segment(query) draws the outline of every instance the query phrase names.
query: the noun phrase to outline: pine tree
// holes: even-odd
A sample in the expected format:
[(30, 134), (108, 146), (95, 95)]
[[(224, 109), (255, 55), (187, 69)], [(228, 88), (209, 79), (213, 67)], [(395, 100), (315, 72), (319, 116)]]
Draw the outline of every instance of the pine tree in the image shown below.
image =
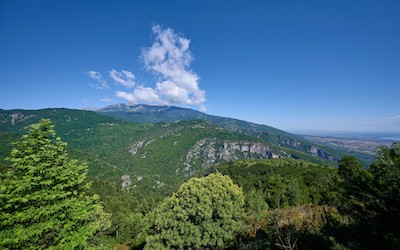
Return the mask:
[(77, 160), (69, 160), (66, 151), (66, 143), (62, 142), (60, 138), (56, 136), (54, 128), (50, 120), (43, 119), (40, 123), (32, 125), (28, 134), (22, 136), (22, 140), (16, 143), (8, 159), (11, 164), (10, 170), (1, 176), (0, 189), (0, 248), (19, 249), (66, 249), (83, 248), (87, 245), (88, 239), (103, 225), (95, 219), (104, 214), (96, 196), (86, 196), (85, 193), (90, 185), (85, 181), (87, 173), (87, 166), (78, 164)]

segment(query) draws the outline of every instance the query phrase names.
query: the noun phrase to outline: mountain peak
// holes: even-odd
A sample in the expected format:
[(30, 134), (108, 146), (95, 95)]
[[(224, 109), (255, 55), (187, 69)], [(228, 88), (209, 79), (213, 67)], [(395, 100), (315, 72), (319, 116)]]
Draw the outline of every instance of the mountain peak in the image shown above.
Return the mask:
[(186, 111), (200, 113), (202, 113), (191, 109), (173, 106), (163, 105), (158, 105), (136, 104), (112, 104), (114, 105), (107, 106), (104, 108), (97, 110), (97, 112), (102, 113), (118, 112), (137, 113), (147, 114), (154, 113), (162, 113), (175, 110)]

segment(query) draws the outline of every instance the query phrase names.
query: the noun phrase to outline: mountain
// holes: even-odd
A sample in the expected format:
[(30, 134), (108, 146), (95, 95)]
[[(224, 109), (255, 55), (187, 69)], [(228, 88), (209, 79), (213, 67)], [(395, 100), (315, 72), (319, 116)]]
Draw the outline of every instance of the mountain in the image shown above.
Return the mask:
[(116, 118), (138, 123), (155, 123), (176, 121), (197, 120), (203, 120), (232, 132), (243, 134), (255, 137), (261, 140), (286, 148), (297, 150), (322, 159), (334, 162), (344, 154), (338, 150), (334, 150), (328, 147), (318, 146), (314, 143), (302, 137), (265, 125), (261, 125), (237, 119), (210, 115), (195, 110), (171, 106), (156, 106), (140, 104), (115, 104), (96, 111), (97, 113)]
[[(276, 184), (276, 188), (287, 187), (285, 193), (290, 194), (291, 199), (282, 200), (283, 204), (307, 204), (318, 201), (318, 197), (324, 196), (320, 183), (325, 183), (330, 177), (329, 162), (301, 151), (278, 145), (248, 134), (234, 132), (201, 119), (175, 121), (185, 110), (187, 117), (202, 113), (183, 109), (166, 107), (157, 108), (151, 107), (147, 112), (156, 117), (163, 117), (160, 113), (175, 113), (174, 121), (153, 123), (135, 123), (107, 116), (91, 111), (64, 109), (18, 110), (0, 110), (0, 173), (8, 169), (8, 162), (4, 160), (8, 155), (14, 142), (27, 132), (30, 124), (39, 122), (42, 118), (49, 118), (53, 121), (58, 136), (67, 143), (68, 157), (88, 164), (88, 178), (92, 183), (90, 194), (98, 194), (106, 212), (111, 214), (112, 225), (119, 225), (119, 241), (130, 241), (137, 236), (145, 224), (143, 216), (150, 213), (163, 198), (176, 191), (181, 184), (192, 176), (201, 176), (211, 171), (217, 171), (231, 175), (233, 180), (242, 186), (251, 199), (257, 201), (267, 192), (262, 192)], [(251, 126), (244, 121), (225, 119), (232, 125)], [(115, 234), (113, 227), (107, 232), (110, 236)], [(279, 207), (280, 204), (272, 204), (271, 207)], [(142, 112), (148, 107), (143, 105)]]
[(140, 123), (155, 123), (176, 121), (189, 120), (208, 120), (208, 115), (204, 113), (194, 110), (185, 108), (170, 106), (158, 106), (139, 104), (114, 104), (101, 109), (96, 110), (96, 112), (105, 115), (129, 121)]
[[(259, 137), (255, 137), (248, 133), (239, 133), (223, 128), (204, 120), (176, 121), (150, 124), (144, 123), (134, 123), (106, 116), (90, 111), (63, 109), (44, 109), (42, 110), (0, 110), (0, 165), (4, 171), (6, 167), (4, 159), (11, 148), (11, 142), (27, 131), (28, 126), (33, 123), (37, 123), (41, 118), (50, 118), (56, 126), (57, 134), (68, 143), (68, 152), (71, 157), (87, 162), (89, 166), (89, 175), (125, 188), (134, 188), (149, 187), (156, 192), (168, 192), (194, 174), (217, 163), (241, 159), (298, 158), (319, 163), (327, 163), (321, 159), (299, 151), (271, 143)], [(193, 114), (197, 112), (178, 108), (143, 106), (142, 112), (147, 109), (148, 113), (162, 117), (161, 112), (180, 114), (184, 111), (188, 114)]]

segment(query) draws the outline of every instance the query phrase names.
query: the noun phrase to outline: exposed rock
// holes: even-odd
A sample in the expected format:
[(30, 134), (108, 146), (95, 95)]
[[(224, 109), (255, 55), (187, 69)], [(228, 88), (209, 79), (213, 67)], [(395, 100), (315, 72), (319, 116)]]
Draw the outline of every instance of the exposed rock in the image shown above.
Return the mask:
[(145, 147), (152, 143), (156, 141), (158, 139), (151, 139), (144, 145)]
[(10, 114), (4, 114), (0, 115), (0, 120), (2, 124), (9, 123), (14, 126), (15, 125), (18, 123), (23, 122), (30, 119), (35, 117), (35, 115), (25, 115), (21, 113), (12, 113)]
[(162, 182), (158, 180), (155, 180), (155, 186), (152, 187), (155, 188), (161, 188), (165, 186), (165, 183)]
[(121, 183), (122, 189), (129, 189), (129, 188), (132, 184), (132, 183), (131, 179), (129, 175), (123, 175), (122, 177), (121, 175), (122, 185)]
[(183, 164), (184, 166), (183, 171), (187, 177), (192, 175), (201, 169), (222, 161), (229, 161), (241, 159), (275, 158), (290, 157), (286, 152), (271, 149), (269, 146), (260, 142), (238, 141), (233, 141), (221, 140), (214, 138), (206, 138), (196, 142), (196, 143), (189, 151)]
[(302, 143), (293, 139), (291, 139), (284, 137), (280, 137), (281, 141), (280, 142), (286, 146), (296, 150), (305, 151), (310, 154), (317, 157), (327, 160), (332, 161), (338, 161), (338, 158), (332, 155), (323, 149), (315, 146)]
[(24, 116), (23, 115), (19, 113), (14, 113), (10, 115), (11, 120), (11, 124), (14, 125), (15, 125), (15, 121), (19, 118)]
[(140, 141), (138, 142), (137, 142), (131, 145), (130, 150), (129, 148), (129, 152), (133, 155), (136, 155), (138, 151), (142, 146), (143, 148), (144, 142), (145, 141)]
[(338, 161), (338, 158), (333, 156), (324, 150), (320, 148), (312, 146), (311, 146), (309, 150), (310, 154), (315, 155), (313, 156), (318, 156), (318, 157), (332, 161)]

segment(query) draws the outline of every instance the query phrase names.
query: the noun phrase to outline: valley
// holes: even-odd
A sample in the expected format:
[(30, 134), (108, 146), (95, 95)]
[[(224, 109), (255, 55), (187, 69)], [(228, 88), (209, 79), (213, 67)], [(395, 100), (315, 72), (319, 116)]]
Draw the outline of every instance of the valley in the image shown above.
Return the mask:
[(367, 166), (372, 163), (375, 159), (376, 153), (380, 147), (384, 146), (389, 147), (392, 143), (400, 141), (396, 136), (388, 136), (392, 134), (374, 133), (341, 133), (336, 135), (335, 133), (331, 133), (331, 135), (327, 132), (324, 134), (318, 135), (318, 133), (314, 135), (300, 135), (304, 138), (317, 144), (317, 145), (324, 146), (340, 150), (341, 151), (346, 152), (346, 154), (353, 155), (363, 161)]

